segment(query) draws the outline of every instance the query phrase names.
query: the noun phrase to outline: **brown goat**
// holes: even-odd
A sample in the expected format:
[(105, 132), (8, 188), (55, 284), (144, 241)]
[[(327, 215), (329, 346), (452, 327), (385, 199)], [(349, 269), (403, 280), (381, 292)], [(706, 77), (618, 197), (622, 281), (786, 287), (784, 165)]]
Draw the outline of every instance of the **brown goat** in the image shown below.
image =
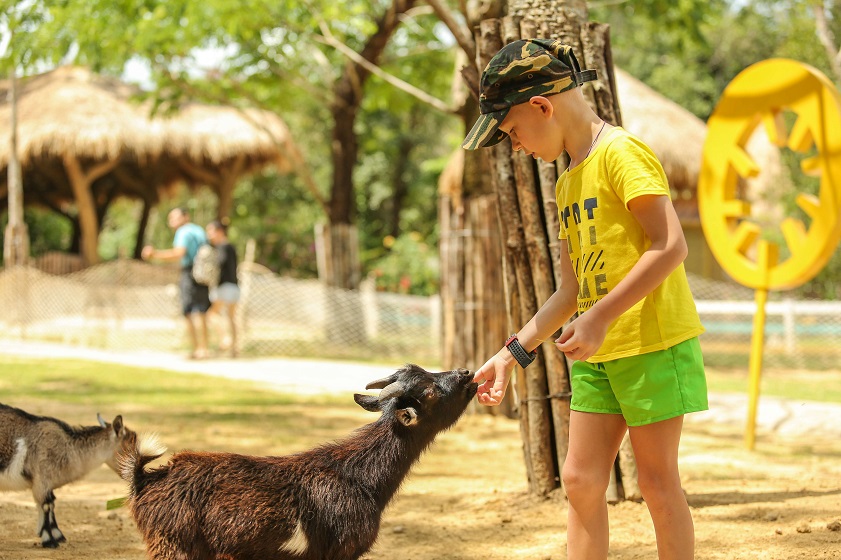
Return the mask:
[(136, 448), (121, 459), (123, 476), (130, 484), (128, 505), (146, 543), (149, 557), (154, 560), (355, 560), (371, 548), (377, 537), (382, 513), (410, 469), (437, 434), (455, 424), (476, 392), (477, 386), (467, 369), (432, 374), (415, 365), (408, 365), (389, 377), (369, 384), (366, 389), (382, 389), (378, 396), (356, 394), (353, 399), (366, 410), (383, 412), (378, 420), (362, 427), (345, 439), (290, 456), (260, 457), (223, 453), (180, 452), (165, 465), (148, 471), (144, 467), (166, 451), (152, 438), (139, 438)]
[(55, 516), (55, 496), (52, 490), (81, 478), (104, 462), (118, 473), (117, 454), (125, 446), (134, 445), (135, 434), (124, 426), (122, 417), (118, 415), (110, 425), (97, 415), (99, 425), (87, 427), (73, 427), (56, 418), (35, 416), (19, 409), (0, 404), (0, 491), (31, 489), (38, 511), (38, 533), (44, 547), (55, 548), (66, 539), (58, 527)]

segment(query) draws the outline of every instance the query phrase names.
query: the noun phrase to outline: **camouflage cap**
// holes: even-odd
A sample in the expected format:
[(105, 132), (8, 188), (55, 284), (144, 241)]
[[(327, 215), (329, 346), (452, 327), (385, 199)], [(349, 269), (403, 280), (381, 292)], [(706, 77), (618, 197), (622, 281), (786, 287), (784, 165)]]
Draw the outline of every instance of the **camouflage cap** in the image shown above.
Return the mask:
[(512, 106), (525, 102), (535, 95), (547, 96), (560, 93), (597, 78), (595, 70), (582, 71), (571, 47), (557, 40), (543, 39), (516, 40), (502, 48), (489, 62), (481, 77), (480, 116), (463, 142), (462, 147), (469, 150), (496, 145), (507, 136), (498, 128)]

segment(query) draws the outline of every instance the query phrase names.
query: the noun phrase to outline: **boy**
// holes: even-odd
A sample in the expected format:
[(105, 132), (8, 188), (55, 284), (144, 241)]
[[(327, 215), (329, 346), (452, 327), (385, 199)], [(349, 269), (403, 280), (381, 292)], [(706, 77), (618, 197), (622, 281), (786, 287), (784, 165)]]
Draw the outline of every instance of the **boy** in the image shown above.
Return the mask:
[(495, 55), (482, 75), (481, 115), (462, 145), (467, 149), (491, 146), (508, 136), (514, 149), (553, 162), (566, 150), (571, 163), (558, 179), (556, 191), (560, 222), (561, 257), (561, 285), (526, 325), (474, 374), (480, 384), (477, 400), (486, 405), (498, 405), (503, 397), (515, 362), (526, 368), (534, 359), (536, 348), (578, 313), (554, 344), (574, 362), (571, 372), (572, 395), (568, 454), (561, 474), (568, 501), (568, 560), (607, 559), (609, 539), (605, 496), (611, 468), (624, 435), (628, 429), (637, 461), (639, 485), (653, 520), (660, 560), (692, 559), (694, 555), (694, 528), (678, 473), (678, 450), (684, 414), (707, 409), (707, 390), (698, 337), (703, 331), (682, 265), (688, 249), (669, 195), (668, 183), (659, 161), (645, 144), (619, 127), (606, 124), (588, 106), (578, 86), (596, 78), (594, 71), (581, 71), (571, 48), (553, 40), (535, 39), (512, 42)]

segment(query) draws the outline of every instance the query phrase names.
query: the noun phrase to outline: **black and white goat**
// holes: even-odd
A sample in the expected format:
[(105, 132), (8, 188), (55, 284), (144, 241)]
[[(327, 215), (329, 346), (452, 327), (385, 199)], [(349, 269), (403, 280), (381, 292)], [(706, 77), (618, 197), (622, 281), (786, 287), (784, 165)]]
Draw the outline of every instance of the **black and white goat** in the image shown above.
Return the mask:
[(432, 374), (415, 365), (408, 365), (387, 378), (370, 383), (366, 389), (381, 389), (378, 396), (356, 394), (353, 399), (366, 410), (383, 413), (378, 420), (362, 427), (343, 440), (293, 455), (276, 457), (260, 457), (223, 453), (179, 452), (166, 465), (147, 471), (144, 466), (166, 452), (154, 437), (139, 436), (136, 448), (122, 460), (122, 475), (130, 484), (128, 506), (144, 538), (150, 559), (219, 560), (355, 560), (371, 548), (377, 537), (382, 513), (410, 469), (437, 434), (455, 424), (477, 391), (472, 374), (465, 369)]
[(117, 416), (110, 425), (97, 415), (99, 425), (88, 427), (73, 427), (58, 419), (33, 415), (16, 408), (0, 404), (0, 491), (31, 489), (38, 511), (38, 533), (44, 547), (55, 548), (66, 539), (56, 524), (54, 489), (79, 479), (104, 462), (118, 473), (117, 456), (124, 446), (134, 445), (136, 435), (125, 427), (121, 416)]

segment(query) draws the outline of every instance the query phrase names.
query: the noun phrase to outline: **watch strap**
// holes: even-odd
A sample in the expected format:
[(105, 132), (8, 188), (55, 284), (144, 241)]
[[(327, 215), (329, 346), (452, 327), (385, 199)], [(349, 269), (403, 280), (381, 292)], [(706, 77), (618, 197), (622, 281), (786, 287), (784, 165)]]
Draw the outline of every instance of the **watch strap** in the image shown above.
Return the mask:
[(522, 368), (525, 368), (535, 360), (537, 355), (536, 350), (528, 353), (520, 343), (516, 334), (512, 334), (506, 342), (505, 345)]

